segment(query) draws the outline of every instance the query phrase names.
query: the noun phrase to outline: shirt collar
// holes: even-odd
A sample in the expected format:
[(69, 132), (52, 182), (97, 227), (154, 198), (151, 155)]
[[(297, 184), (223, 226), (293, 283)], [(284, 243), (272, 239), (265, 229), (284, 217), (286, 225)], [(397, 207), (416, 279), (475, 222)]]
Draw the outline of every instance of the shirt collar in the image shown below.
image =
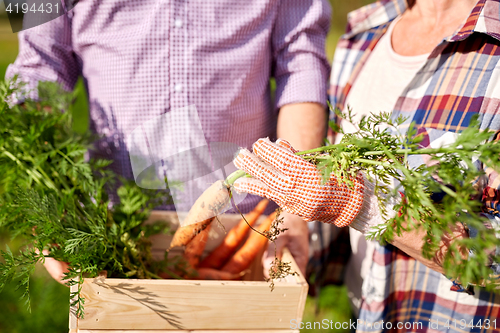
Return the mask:
[[(346, 34), (343, 36), (348, 39), (358, 34), (383, 25), (391, 21), (404, 12), (407, 8), (407, 0), (381, 0), (356, 10), (348, 14), (348, 24)], [(456, 41), (463, 40), (470, 36), (473, 32), (484, 33), (500, 40), (500, 0), (479, 0), (461, 29), (445, 40), (450, 41)]]

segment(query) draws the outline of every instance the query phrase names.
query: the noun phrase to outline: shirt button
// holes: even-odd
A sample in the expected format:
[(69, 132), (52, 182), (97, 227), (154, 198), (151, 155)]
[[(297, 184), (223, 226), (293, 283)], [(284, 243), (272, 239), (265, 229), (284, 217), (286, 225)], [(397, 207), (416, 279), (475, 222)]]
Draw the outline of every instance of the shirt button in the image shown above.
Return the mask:
[(180, 19), (176, 19), (174, 22), (174, 26), (177, 28), (179, 28), (183, 26), (183, 21)]
[(311, 236), (312, 241), (317, 241), (318, 239), (318, 234), (317, 233), (313, 233)]
[(179, 84), (175, 84), (174, 89), (175, 92), (181, 92), (183, 88), (182, 84), (178, 83)]

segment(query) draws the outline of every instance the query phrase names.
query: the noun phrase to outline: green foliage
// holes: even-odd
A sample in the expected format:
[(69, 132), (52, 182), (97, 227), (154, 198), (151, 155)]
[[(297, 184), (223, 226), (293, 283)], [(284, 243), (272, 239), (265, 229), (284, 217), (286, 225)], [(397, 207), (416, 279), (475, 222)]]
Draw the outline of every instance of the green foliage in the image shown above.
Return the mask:
[[(488, 223), (487, 218), (480, 214), (482, 208), (476, 183), (485, 177), (484, 168), (478, 168), (474, 161), (479, 160), (484, 166), (500, 172), (500, 143), (490, 140), (493, 132), (480, 130), (477, 118), (472, 120), (469, 127), (461, 132), (455, 142), (442, 148), (419, 148), (422, 137), (416, 135), (416, 129), (412, 126), (403, 134), (397, 130), (406, 120), (402, 118), (393, 120), (389, 112), (363, 117), (357, 126), (357, 131), (352, 134), (345, 134), (340, 144), (327, 146), (301, 153), (304, 157), (317, 165), (325, 180), (332, 174), (348, 183), (360, 171), (364, 171), (368, 178), (376, 183), (375, 191), (379, 198), (382, 214), (387, 217), (385, 207), (391, 198), (400, 199), (399, 191), (403, 191), (405, 196), (393, 209), (399, 213), (385, 223), (372, 228), (367, 237), (389, 243), (395, 234), (418, 229), (425, 233), (423, 255), (431, 260), (438, 252), (442, 239), (448, 237), (457, 222), (478, 230), (478, 237), (459, 239), (453, 242), (445, 256), (443, 266), (447, 275), (454, 278), (465, 284), (479, 284), (493, 291), (498, 285), (497, 277), (493, 276), (489, 265), (491, 261), (500, 262), (500, 256), (491, 253), (500, 243), (492, 230), (484, 226)], [(410, 155), (428, 155), (429, 163), (416, 167), (411, 167), (409, 161)], [(434, 202), (431, 198), (432, 193), (443, 192), (447, 194), (441, 202)], [(338, 116), (353, 123), (351, 110), (344, 114), (337, 111)], [(387, 186), (393, 177), (401, 184), (393, 189)], [(473, 249), (474, 255), (465, 260), (467, 249)], [(333, 127), (337, 132), (341, 129)]]
[(0, 297), (0, 331), (8, 333), (23, 333), (27, 332), (34, 333), (68, 333), (69, 293), (68, 288), (54, 281), (42, 267), (38, 267), (31, 280), (30, 284), (31, 306), (32, 308), (30, 312), (23, 303), (17, 301), (22, 293), (17, 289), (17, 282), (13, 282), (6, 286)]
[[(313, 332), (317, 333), (324, 332), (350, 332), (349, 327), (344, 326), (342, 330), (342, 323), (348, 323), (353, 318), (351, 311), (347, 289), (345, 286), (338, 286), (330, 285), (322, 288), (316, 298), (307, 297), (304, 315), (302, 320), (304, 328), (299, 331), (304, 332)], [(308, 322), (312, 326), (311, 328), (307, 327)]]
[[(0, 171), (3, 176), (0, 180), (0, 228), (10, 233), (11, 237), (26, 239), (26, 246), (16, 253), (12, 253), (8, 248), (1, 252), (4, 261), (0, 265), (0, 291), (9, 283), (15, 280), (23, 291), (23, 296), (29, 306), (29, 277), (33, 274), (36, 264), (50, 257), (70, 264), (70, 269), (66, 276), (69, 285), (75, 284), (88, 277), (95, 277), (105, 271), (109, 277), (159, 278), (158, 274), (169, 270), (166, 260), (159, 263), (153, 261), (149, 236), (168, 231), (165, 223), (143, 225), (151, 209), (165, 203), (170, 198), (163, 193), (142, 189), (130, 181), (119, 179), (107, 169), (109, 161), (86, 161), (85, 156), (94, 138), (89, 135), (75, 133), (72, 128), (72, 115), (67, 111), (75, 96), (65, 92), (56, 83), (41, 83), (38, 89), (39, 101), (26, 100), (23, 104), (11, 106), (6, 102), (15, 94), (19, 94), (23, 87), (7, 82), (0, 84), (0, 121), (3, 125), (0, 131)], [(111, 207), (107, 193), (116, 187), (120, 202)], [(78, 315), (83, 315), (83, 299), (76, 293), (71, 296), (78, 307)]]

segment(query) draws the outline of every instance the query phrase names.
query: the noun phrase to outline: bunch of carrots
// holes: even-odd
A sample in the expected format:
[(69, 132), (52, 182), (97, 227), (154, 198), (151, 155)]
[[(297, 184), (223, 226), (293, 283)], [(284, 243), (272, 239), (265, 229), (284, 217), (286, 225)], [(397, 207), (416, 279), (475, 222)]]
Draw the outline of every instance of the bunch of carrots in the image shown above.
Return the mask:
[[(269, 202), (267, 199), (264, 199), (233, 228), (228, 233), (220, 245), (212, 252), (202, 260), (202, 255), (209, 237), (209, 234), (214, 216), (201, 222), (184, 226), (179, 228), (174, 235), (170, 248), (185, 246), (184, 258), (188, 267), (187, 274), (183, 274), (185, 278), (211, 280), (236, 280), (241, 278), (247, 271), (253, 261), (258, 254), (268, 243), (268, 238), (266, 236), (276, 218), (276, 213), (272, 213), (260, 224), (258, 228), (254, 228), (258, 219), (264, 212)], [(248, 235), (251, 229), (257, 231)]]

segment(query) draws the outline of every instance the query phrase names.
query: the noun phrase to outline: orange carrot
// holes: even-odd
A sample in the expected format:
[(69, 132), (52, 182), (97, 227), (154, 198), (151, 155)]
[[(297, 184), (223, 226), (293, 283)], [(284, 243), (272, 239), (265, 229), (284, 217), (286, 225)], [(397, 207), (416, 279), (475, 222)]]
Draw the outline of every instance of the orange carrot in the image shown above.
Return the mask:
[[(220, 269), (229, 259), (246, 236), (250, 228), (243, 218), (233, 229), (231, 229), (221, 244), (200, 263), (199, 268), (213, 268)], [(255, 224), (261, 214), (262, 215), (269, 202), (267, 199), (262, 199), (252, 211), (244, 217), (251, 227)]]
[(200, 261), (201, 256), (205, 248), (208, 239), (209, 231), (211, 226), (210, 224), (191, 240), (186, 246), (184, 254), (184, 257), (191, 267), (196, 268)]
[(180, 246), (186, 245), (195, 237), (207, 227), (212, 222), (215, 217), (213, 217), (206, 220), (193, 224), (178, 228), (173, 237), (172, 241), (168, 250), (167, 251), (175, 247)]
[(174, 247), (186, 245), (199, 233), (211, 223), (215, 216), (219, 215), (229, 203), (230, 199), (228, 190), (222, 181), (217, 181), (208, 188), (197, 200), (189, 212), (184, 222), (184, 226), (177, 229), (169, 248), (169, 250)]
[[(268, 239), (262, 235), (256, 232), (252, 232), (245, 243), (225, 265), (221, 270), (232, 273), (239, 273), (249, 268), (252, 262), (260, 251), (268, 244)], [(269, 231), (270, 228), (276, 216), (276, 212), (267, 217), (265, 221), (261, 224), (258, 230), (261, 232)]]
[(241, 278), (243, 274), (236, 273), (232, 273), (218, 270), (211, 268), (201, 268), (197, 270), (197, 276), (193, 277), (193, 279), (202, 280), (237, 280)]

